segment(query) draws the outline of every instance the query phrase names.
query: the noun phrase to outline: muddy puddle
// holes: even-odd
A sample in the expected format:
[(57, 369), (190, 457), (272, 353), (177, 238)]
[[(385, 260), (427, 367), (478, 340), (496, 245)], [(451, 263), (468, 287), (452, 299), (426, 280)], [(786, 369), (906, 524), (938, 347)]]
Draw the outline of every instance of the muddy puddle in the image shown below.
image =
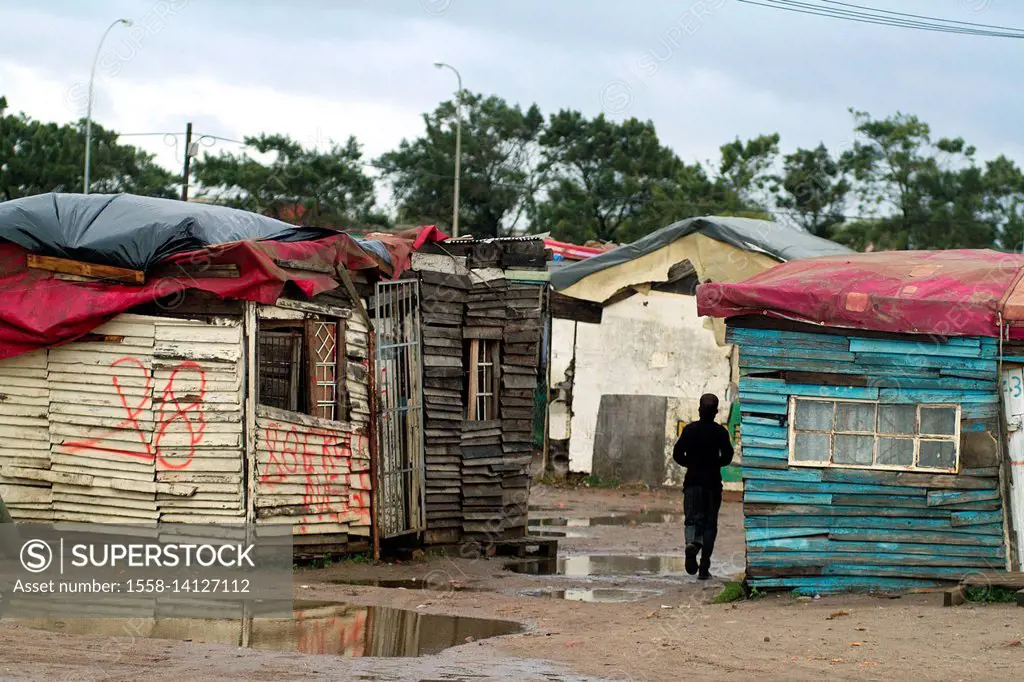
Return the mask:
[[(313, 602), (296, 602), (293, 618), (251, 618), (251, 633), (248, 644), (251, 649), (354, 657), (414, 657), (435, 654), (453, 646), (492, 637), (519, 633), (524, 629), (516, 622), (466, 617), (424, 614), (409, 610), (383, 607)], [(106, 637), (140, 637), (243, 646), (244, 620), (183, 618), (144, 619), (140, 618), (52, 618), (48, 619), (10, 619), (21, 626), (67, 634)]]
[(343, 579), (329, 580), (330, 584), (353, 586), (364, 586), (394, 589), (447, 591), (476, 591), (476, 589), (468, 587), (460, 581), (441, 581), (412, 578), (410, 579)]
[(601, 516), (591, 517), (562, 517), (530, 519), (528, 524), (532, 527), (553, 527), (580, 528), (604, 526), (630, 526), (644, 524), (683, 524), (683, 514), (659, 512), (645, 512), (643, 513)]
[(594, 555), (567, 556), (559, 560), (558, 574), (570, 577), (641, 575), (656, 575), (685, 573), (685, 561), (683, 556), (664, 556)]
[[(527, 575), (558, 575), (571, 578), (610, 577), (640, 577), (685, 575), (685, 561), (683, 556), (675, 555), (578, 555), (562, 557), (557, 559), (521, 560), (508, 562), (503, 566), (504, 570)], [(713, 566), (713, 571), (721, 575), (728, 575), (742, 569), (737, 566)]]
[(568, 588), (566, 589), (550, 589), (520, 590), (515, 593), (522, 596), (558, 599), (573, 601), (579, 601), (591, 603), (628, 603), (640, 601), (661, 594), (661, 590), (645, 590), (610, 588)]

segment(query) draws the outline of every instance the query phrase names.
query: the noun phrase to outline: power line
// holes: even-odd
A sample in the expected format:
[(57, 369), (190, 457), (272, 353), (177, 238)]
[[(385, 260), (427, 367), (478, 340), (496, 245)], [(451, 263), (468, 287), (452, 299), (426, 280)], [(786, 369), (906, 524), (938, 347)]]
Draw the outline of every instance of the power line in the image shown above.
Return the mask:
[(1017, 29), (1010, 27), (954, 20), (941, 19), (917, 14), (900, 12), (892, 10), (878, 9), (868, 7), (835, 0), (819, 0), (824, 4), (834, 5), (876, 12), (883, 14), (940, 22), (978, 28), (983, 28), (1008, 31), (1021, 31), (1021, 29)]
[(813, 16), (818, 16), (867, 24), (962, 35), (1003, 38), (1024, 39), (1024, 29), (950, 20), (933, 17), (903, 13), (830, 0), (821, 1), (838, 7), (829, 7), (796, 0), (736, 0), (741, 3)]

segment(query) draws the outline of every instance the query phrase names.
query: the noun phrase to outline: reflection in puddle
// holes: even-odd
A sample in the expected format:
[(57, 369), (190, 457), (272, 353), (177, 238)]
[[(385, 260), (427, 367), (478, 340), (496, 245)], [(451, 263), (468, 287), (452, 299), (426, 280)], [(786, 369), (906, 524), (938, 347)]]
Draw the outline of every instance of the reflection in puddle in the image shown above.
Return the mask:
[(552, 518), (532, 519), (528, 522), (531, 526), (579, 527), (614, 526), (629, 526), (643, 524), (683, 524), (683, 514), (656, 512), (646, 512), (644, 513), (591, 517)]
[(684, 556), (638, 556), (616, 555), (582, 555), (566, 557), (559, 560), (558, 573), (570, 577), (618, 575), (666, 574), (685, 573)]
[(685, 572), (684, 557), (673, 555), (637, 556), (618, 555), (580, 555), (554, 559), (517, 561), (505, 563), (504, 569), (516, 573), (534, 575), (563, 575), (568, 577), (647, 575), (660, 575), (681, 574)]
[[(296, 601), (294, 618), (253, 618), (249, 647), (253, 649), (347, 656), (410, 657), (434, 654), (450, 647), (471, 641), (521, 632), (522, 628), (515, 622), (426, 614), (396, 608)], [(244, 620), (207, 620), (195, 618), (134, 619), (116, 618), (74, 618), (65, 620), (53, 619), (11, 619), (17, 623), (32, 628), (78, 635), (117, 637), (144, 637), (241, 646)]]
[(550, 598), (595, 603), (621, 603), (636, 602), (663, 592), (655, 590), (641, 590), (610, 588), (568, 588), (563, 590), (544, 589), (519, 591), (518, 594), (525, 596)]

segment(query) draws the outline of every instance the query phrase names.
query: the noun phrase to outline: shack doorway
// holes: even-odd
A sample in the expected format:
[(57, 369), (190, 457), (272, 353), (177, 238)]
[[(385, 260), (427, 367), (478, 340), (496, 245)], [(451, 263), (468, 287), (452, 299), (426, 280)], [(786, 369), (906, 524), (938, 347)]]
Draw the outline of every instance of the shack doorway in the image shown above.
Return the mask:
[(375, 486), (378, 533), (382, 540), (425, 530), (424, 497), (425, 489), (424, 426), (423, 418), (420, 296), (418, 279), (376, 283), (374, 304), (376, 352), (376, 377), (378, 416), (378, 457)]
[(1008, 449), (1010, 460), (1010, 515), (1018, 549), (1018, 564), (1014, 570), (1024, 570), (1024, 530), (1024, 373), (1021, 365), (1006, 365), (1003, 370), (1002, 383), (1003, 401), (1008, 439)]

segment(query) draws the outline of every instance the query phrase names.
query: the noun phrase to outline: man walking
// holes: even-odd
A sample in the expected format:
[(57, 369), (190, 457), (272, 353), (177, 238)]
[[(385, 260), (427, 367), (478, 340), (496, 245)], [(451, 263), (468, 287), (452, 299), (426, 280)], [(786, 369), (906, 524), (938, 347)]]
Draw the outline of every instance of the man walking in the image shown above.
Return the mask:
[(700, 557), (698, 580), (710, 579), (710, 561), (717, 533), (717, 526), (723, 488), (721, 468), (730, 465), (734, 452), (728, 430), (715, 421), (719, 404), (718, 398), (713, 394), (705, 394), (699, 400), (699, 421), (686, 425), (674, 447), (673, 457), (676, 463), (686, 468), (684, 480), (685, 550), (685, 569), (691, 575), (698, 573), (698, 553)]

